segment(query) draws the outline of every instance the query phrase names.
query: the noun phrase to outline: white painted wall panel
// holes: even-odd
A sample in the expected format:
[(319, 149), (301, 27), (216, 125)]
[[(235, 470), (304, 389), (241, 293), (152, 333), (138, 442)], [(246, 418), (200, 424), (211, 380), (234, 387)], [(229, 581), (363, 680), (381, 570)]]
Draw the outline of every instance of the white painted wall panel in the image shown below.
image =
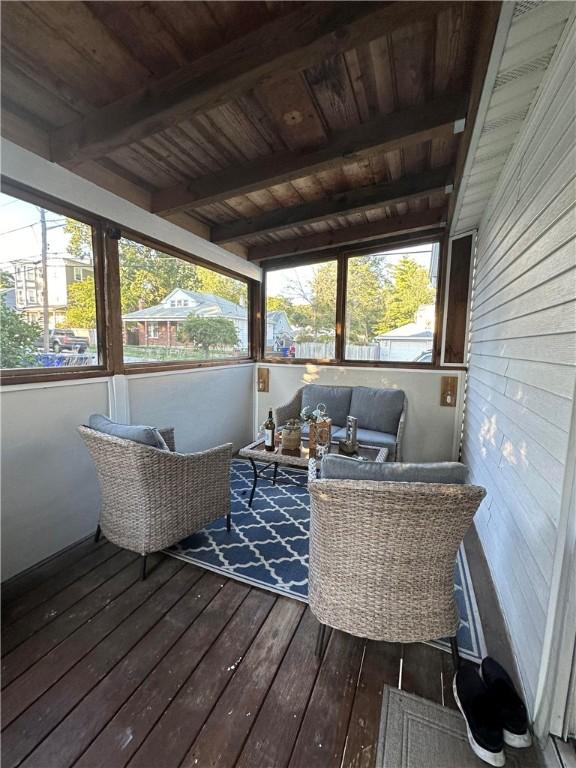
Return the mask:
[[(488, 205), (478, 235), (471, 327), (470, 365), (464, 429), (463, 456), (471, 468), (473, 479), (487, 488), (488, 494), (475, 520), (507, 623), (529, 707), (533, 706), (538, 683), (548, 612), (562, 488), (568, 448), (568, 433), (576, 373), (576, 229), (575, 198), (576, 155), (574, 73), (576, 51), (573, 22), (544, 77), (536, 102), (532, 107)], [(557, 32), (552, 26), (519, 43), (505, 54), (505, 67), (520, 63), (536, 40), (541, 47), (549, 34), (551, 45)], [(549, 23), (560, 10), (543, 8), (539, 15)]]
[(2, 580), (9, 578), (92, 533), (96, 528), (100, 499), (96, 475), (89, 454), (76, 430), (93, 413), (111, 414), (111, 402), (115, 399), (116, 419), (134, 423), (175, 426), (177, 449), (182, 452), (190, 452), (232, 441), (237, 448), (251, 440), (253, 425), (253, 364), (114, 378), (115, 392), (112, 397), (111, 382), (101, 379), (4, 387), (1, 394), (1, 412), (2, 484), (1, 488), (2, 556)]

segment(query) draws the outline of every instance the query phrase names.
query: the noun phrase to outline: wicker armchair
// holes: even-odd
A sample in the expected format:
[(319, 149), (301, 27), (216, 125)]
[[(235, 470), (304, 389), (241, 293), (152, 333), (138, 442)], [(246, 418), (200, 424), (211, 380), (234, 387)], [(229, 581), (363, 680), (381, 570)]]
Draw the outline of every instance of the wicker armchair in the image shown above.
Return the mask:
[(142, 555), (142, 578), (146, 573), (146, 556), (150, 553), (162, 550), (199, 530), (212, 521), (225, 516), (228, 530), (231, 526), (230, 479), (231, 444), (191, 454), (175, 453), (173, 428), (159, 430), (171, 451), (166, 451), (131, 441), (114, 437), (82, 426), (77, 429), (90, 452), (97, 470), (102, 500), (99, 526), (95, 536), (97, 540), (101, 530), (108, 540), (117, 545)]
[(309, 591), (310, 608), (321, 623), (317, 647), (318, 655), (322, 653), (326, 625), (366, 638), (394, 642), (414, 642), (450, 637), (455, 664), (459, 661), (455, 637), (459, 622), (454, 593), (454, 570), (457, 551), (485, 494), (484, 488), (467, 484), (405, 483), (349, 480), (311, 480), (309, 484), (311, 500)]

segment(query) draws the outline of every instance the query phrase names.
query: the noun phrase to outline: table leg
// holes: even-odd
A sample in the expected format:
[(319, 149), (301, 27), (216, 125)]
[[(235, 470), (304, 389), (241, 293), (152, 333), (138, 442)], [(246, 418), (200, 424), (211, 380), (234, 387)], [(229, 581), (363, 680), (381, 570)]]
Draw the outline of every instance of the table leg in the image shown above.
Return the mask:
[(253, 459), (251, 457), (250, 460), (252, 467), (254, 476), (253, 479), (253, 484), (251, 492), (248, 506), (251, 508), (257, 484), (258, 477), (258, 473), (256, 465)]
[(276, 485), (276, 481), (278, 468), (278, 463), (274, 463), (273, 475), (273, 479), (272, 484), (275, 485)]

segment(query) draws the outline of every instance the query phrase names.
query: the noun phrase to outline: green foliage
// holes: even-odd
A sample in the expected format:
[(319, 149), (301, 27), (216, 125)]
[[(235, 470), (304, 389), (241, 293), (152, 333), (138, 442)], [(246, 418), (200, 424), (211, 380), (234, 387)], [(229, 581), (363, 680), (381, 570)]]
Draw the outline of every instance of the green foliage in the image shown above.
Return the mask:
[(404, 258), (393, 267), (393, 284), (385, 293), (384, 302), (386, 308), (379, 329), (379, 333), (384, 333), (409, 323), (414, 322), (418, 308), (422, 305), (434, 302), (435, 292), (430, 284), (427, 270), (410, 258)]
[[(391, 268), (387, 267), (384, 259), (380, 256), (361, 256), (351, 258), (348, 263), (346, 307), (347, 338), (350, 343), (369, 344), (378, 333), (387, 331), (413, 321), (419, 306), (433, 302), (436, 293), (430, 284), (427, 270), (412, 259), (405, 257)], [(296, 274), (289, 283), (283, 296), (272, 296), (267, 298), (267, 311), (284, 310), (292, 326), (298, 330), (297, 341), (314, 341), (331, 340), (335, 325), (337, 264), (331, 260), (314, 268), (308, 282), (303, 282), (300, 275)]]
[(199, 286), (198, 290), (202, 293), (210, 293), (240, 305), (247, 306), (247, 289), (246, 284), (240, 281), (213, 271), (203, 267), (199, 266), (195, 268), (199, 282)]
[(202, 348), (207, 354), (211, 347), (219, 346), (222, 347), (233, 347), (237, 345), (239, 341), (235, 327), (232, 321), (222, 317), (207, 318), (197, 316), (190, 314), (181, 326), (179, 333), (181, 341), (188, 341)]
[(88, 277), (81, 281), (71, 284), (68, 288), (68, 304), (66, 310), (66, 317), (64, 327), (69, 327), (87, 329), (96, 329), (96, 310), (94, 277)]
[(14, 288), (14, 279), (13, 275), (6, 271), (0, 269), (0, 289), (10, 288)]
[[(211, 293), (239, 304), (247, 301), (247, 291), (244, 283), (211, 270), (168, 255), (144, 245), (122, 238), (119, 242), (119, 260), (123, 314), (138, 310), (141, 301), (147, 307), (160, 303), (170, 292), (176, 288), (204, 293)], [(92, 253), (90, 228), (79, 222), (67, 218), (64, 232), (70, 235), (67, 251), (69, 255), (75, 258), (84, 258)]]
[(0, 368), (11, 368), (30, 367), (36, 365), (36, 359), (34, 355), (34, 342), (40, 337), (42, 330), (37, 324), (27, 322), (14, 310), (7, 307), (3, 299), (0, 302)]

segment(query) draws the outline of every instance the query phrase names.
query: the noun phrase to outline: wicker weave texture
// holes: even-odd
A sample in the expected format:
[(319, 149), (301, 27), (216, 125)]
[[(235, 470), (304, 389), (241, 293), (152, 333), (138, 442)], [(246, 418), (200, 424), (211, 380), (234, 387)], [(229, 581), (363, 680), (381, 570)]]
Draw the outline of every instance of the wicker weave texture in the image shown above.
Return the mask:
[[(158, 551), (173, 544), (199, 530), (209, 523), (230, 513), (230, 466), (233, 446), (229, 444), (193, 454), (182, 454), (158, 449), (107, 435), (82, 426), (78, 429), (91, 454), (96, 467), (102, 498), (100, 523), (103, 533), (109, 541), (121, 547), (143, 554)], [(174, 445), (173, 430), (163, 428), (161, 432), (169, 447)]]
[(459, 623), (454, 594), (454, 569), (458, 548), (485, 493), (483, 488), (471, 485), (378, 482), (343, 480), (312, 480), (309, 484), (311, 499), (309, 596), (311, 610), (322, 623), (362, 637), (393, 642), (425, 641), (455, 635)]

